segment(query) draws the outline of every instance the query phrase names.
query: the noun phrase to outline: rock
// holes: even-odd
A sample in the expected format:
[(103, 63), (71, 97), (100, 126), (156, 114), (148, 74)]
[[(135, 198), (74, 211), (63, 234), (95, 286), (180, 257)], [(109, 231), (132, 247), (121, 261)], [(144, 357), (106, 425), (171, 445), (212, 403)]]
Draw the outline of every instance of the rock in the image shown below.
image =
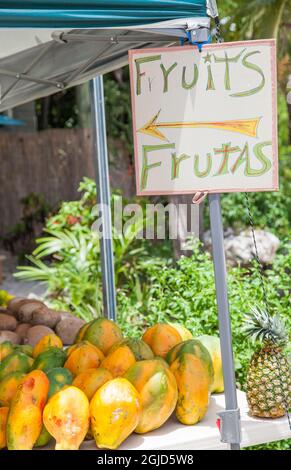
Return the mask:
[(0, 330), (6, 330), (13, 331), (16, 329), (17, 325), (17, 321), (13, 316), (5, 314), (0, 314)]
[[(224, 244), (226, 260), (230, 266), (248, 266), (255, 256), (255, 248), (251, 230), (246, 230), (236, 234), (233, 229), (229, 228), (224, 233)], [(277, 250), (280, 244), (279, 239), (271, 233), (264, 230), (257, 229), (255, 234), (260, 262), (266, 265), (272, 264)], [(211, 236), (210, 231), (206, 231), (204, 238), (205, 248), (211, 251)]]
[(7, 308), (11, 314), (17, 314), (15, 313), (19, 310), (18, 309), (23, 302), (27, 300), (26, 298), (22, 297), (13, 297), (8, 303)]
[(31, 321), (32, 315), (35, 310), (41, 307), (45, 307), (45, 306), (42, 301), (36, 300), (27, 300), (22, 302), (16, 314), (17, 319), (22, 322), (27, 323)]
[(27, 332), (27, 336), (25, 342), (25, 344), (29, 344), (33, 347), (35, 346), (42, 337), (50, 334), (54, 334), (54, 331), (50, 328), (45, 326), (37, 325), (39, 326), (34, 326), (30, 328)]
[(61, 315), (56, 311), (48, 309), (46, 306), (41, 306), (33, 311), (31, 319), (31, 324), (34, 325), (43, 325), (47, 326), (53, 329), (56, 325), (61, 319)]
[(61, 339), (64, 345), (69, 345), (74, 343), (75, 339), (80, 328), (84, 325), (85, 321), (78, 318), (73, 316), (71, 316), (63, 319), (57, 324), (56, 329), (56, 333)]
[(21, 323), (23, 324), (18, 324), (17, 329), (16, 327), (15, 333), (17, 333), (19, 335), (20, 339), (20, 344), (25, 344), (25, 342), (27, 335), (28, 330), (31, 328), (31, 325), (27, 323)]
[(18, 344), (20, 343), (20, 339), (18, 334), (16, 332), (8, 331), (0, 331), (0, 344), (4, 342), (8, 341), (14, 344)]

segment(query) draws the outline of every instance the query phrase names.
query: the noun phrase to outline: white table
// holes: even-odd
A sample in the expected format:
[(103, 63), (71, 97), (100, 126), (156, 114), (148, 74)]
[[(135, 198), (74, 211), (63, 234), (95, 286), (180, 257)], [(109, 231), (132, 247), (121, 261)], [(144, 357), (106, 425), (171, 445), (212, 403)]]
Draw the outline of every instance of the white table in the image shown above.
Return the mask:
[[(179, 424), (174, 416), (170, 419), (161, 428), (144, 435), (133, 434), (120, 446), (119, 450), (218, 450), (227, 449), (229, 446), (220, 442), (220, 435), (216, 423), (217, 417), (216, 413), (224, 408), (224, 394), (220, 394), (211, 396), (209, 409), (203, 421), (194, 426), (187, 426)], [(270, 442), (283, 439), (291, 438), (291, 432), (289, 431), (288, 422), (286, 417), (278, 419), (268, 419), (254, 418), (249, 416), (245, 393), (238, 391), (238, 401), (241, 414), (242, 434), (242, 447)], [(92, 450), (97, 450), (94, 441), (88, 441), (82, 444), (81, 449)]]

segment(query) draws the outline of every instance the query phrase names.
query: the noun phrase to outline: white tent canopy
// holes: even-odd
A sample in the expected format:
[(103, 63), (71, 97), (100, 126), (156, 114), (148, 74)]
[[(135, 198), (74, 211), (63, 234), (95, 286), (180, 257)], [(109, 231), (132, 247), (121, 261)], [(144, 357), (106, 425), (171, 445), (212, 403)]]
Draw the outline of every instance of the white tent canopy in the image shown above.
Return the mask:
[(125, 65), (127, 61), (127, 53), (129, 49), (164, 46), (173, 44), (178, 40), (185, 40), (187, 36), (187, 31), (200, 30), (209, 31), (209, 18), (180, 19), (147, 25), (124, 28), (96, 29), (77, 29), (73, 30), (63, 29), (0, 29), (0, 73), (1, 95), (0, 112), (35, 99), (52, 94), (58, 91), (87, 81), (98, 74), (103, 74)]

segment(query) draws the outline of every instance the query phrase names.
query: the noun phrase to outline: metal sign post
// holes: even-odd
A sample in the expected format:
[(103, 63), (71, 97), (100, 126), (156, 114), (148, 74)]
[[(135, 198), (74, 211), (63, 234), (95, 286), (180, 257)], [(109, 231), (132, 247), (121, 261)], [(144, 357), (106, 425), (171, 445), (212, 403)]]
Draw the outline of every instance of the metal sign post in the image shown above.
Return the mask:
[(106, 127), (104, 98), (103, 81), (103, 76), (98, 76), (90, 81), (91, 108), (92, 110), (94, 147), (93, 155), (96, 174), (97, 202), (101, 209), (102, 231), (102, 236), (100, 240), (101, 260), (102, 280), (104, 316), (109, 319), (116, 320), (116, 301), (113, 251), (112, 228), (111, 215), (109, 178), (107, 146)]
[(225, 258), (223, 238), (223, 227), (221, 213), (220, 198), (220, 194), (209, 194), (210, 218), (212, 240), (212, 248), (214, 265), (216, 292), (220, 337), (223, 371), (225, 394), (225, 410), (219, 413), (221, 438), (222, 442), (229, 443), (232, 450), (240, 450), (241, 437), (240, 414), (238, 407), (237, 400), (235, 374), (232, 344), (231, 322), (230, 320), (227, 287), (227, 278)]

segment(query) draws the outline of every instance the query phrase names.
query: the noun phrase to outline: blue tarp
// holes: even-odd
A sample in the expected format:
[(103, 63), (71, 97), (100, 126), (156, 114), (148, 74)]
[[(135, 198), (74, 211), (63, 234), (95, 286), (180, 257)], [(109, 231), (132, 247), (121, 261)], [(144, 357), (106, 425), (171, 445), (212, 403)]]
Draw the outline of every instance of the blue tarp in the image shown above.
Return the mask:
[(206, 0), (83, 0), (8, 0), (0, 2), (0, 28), (35, 27), (40, 28), (44, 27), (51, 28), (104, 28), (130, 26), (141, 25), (163, 21), (184, 18), (203, 17), (207, 16), (206, 11)]
[(0, 126), (20, 126), (24, 125), (24, 122), (20, 120), (12, 118), (11, 118), (8, 116), (4, 115), (0, 115)]

